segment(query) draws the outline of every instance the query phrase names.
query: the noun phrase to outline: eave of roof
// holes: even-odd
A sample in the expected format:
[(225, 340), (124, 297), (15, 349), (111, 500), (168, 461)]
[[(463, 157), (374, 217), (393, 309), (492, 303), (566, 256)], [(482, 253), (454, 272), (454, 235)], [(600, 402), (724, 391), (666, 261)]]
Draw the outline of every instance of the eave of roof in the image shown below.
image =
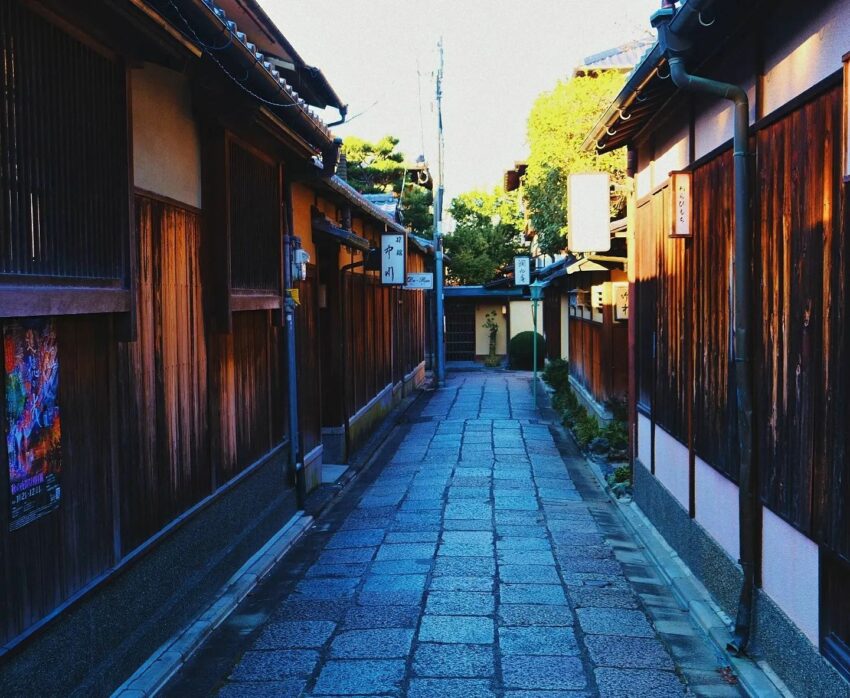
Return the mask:
[(370, 202), (361, 194), (345, 181), (335, 175), (331, 177), (321, 177), (320, 181), (324, 183), (329, 189), (340, 195), (359, 210), (373, 218), (377, 222), (386, 226), (388, 229), (400, 234), (409, 234), (406, 229), (384, 213), (382, 210)]
[(444, 295), (449, 298), (482, 298), (493, 299), (522, 298), (524, 295), (522, 288), (499, 289), (488, 289), (483, 286), (444, 286)]
[[(584, 140), (581, 148), (606, 153), (636, 141), (655, 118), (665, 111), (678, 92), (670, 78), (661, 47), (655, 42), (629, 76), (620, 92)], [(758, 11), (762, 2), (741, 3), (734, 0), (708, 0), (714, 17), (712, 23), (700, 22), (692, 6), (688, 7), (690, 0), (679, 7), (670, 24), (676, 33), (693, 39), (693, 49), (689, 58), (696, 69), (723, 49), (736, 30)]]

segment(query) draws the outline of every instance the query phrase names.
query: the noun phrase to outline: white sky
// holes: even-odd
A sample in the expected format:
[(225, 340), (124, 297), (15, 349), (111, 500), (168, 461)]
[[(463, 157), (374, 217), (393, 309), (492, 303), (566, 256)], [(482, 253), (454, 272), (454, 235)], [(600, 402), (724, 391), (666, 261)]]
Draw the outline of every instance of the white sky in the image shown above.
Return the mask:
[[(433, 168), (436, 163), (436, 117), (433, 107), (438, 38), (443, 37), (445, 52), (444, 106), (446, 206), (453, 196), (476, 187), (491, 187), (500, 182), (504, 171), (527, 155), (526, 120), (535, 97), (571, 73), (583, 57), (621, 44), (650, 30), (649, 15), (662, 4), (656, 0), (419, 0), (260, 0), (264, 8), (306, 61), (321, 68), (349, 109), (350, 124), (333, 128), (338, 136), (356, 135), (372, 140), (387, 134), (399, 136), (401, 149), (412, 160), (423, 150)], [(336, 120), (336, 112), (328, 109), (327, 121)]]

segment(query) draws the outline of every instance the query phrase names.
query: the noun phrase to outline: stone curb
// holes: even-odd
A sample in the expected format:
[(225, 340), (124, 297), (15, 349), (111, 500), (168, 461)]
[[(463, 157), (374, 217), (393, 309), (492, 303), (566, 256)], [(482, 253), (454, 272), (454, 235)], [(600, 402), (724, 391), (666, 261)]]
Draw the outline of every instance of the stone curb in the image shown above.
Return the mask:
[(675, 597), (689, 612), (690, 617), (708, 638), (716, 650), (733, 669), (743, 689), (753, 698), (793, 698), (793, 694), (787, 689), (772, 671), (748, 657), (736, 657), (728, 651), (727, 646), (732, 639), (730, 628), (731, 622), (715, 603), (709, 593), (633, 501), (625, 503), (613, 496), (598, 465), (587, 460), (591, 470), (611, 501), (615, 504), (637, 540), (643, 544), (651, 560), (672, 590)]
[(215, 629), (219, 627), (254, 588), (273, 568), (306, 532), (314, 522), (313, 517), (299, 512), (257, 551), (230, 579), (222, 589), (216, 599), (201, 616), (165, 643), (120, 686), (112, 694), (113, 698), (139, 698), (155, 696), (189, 659)]

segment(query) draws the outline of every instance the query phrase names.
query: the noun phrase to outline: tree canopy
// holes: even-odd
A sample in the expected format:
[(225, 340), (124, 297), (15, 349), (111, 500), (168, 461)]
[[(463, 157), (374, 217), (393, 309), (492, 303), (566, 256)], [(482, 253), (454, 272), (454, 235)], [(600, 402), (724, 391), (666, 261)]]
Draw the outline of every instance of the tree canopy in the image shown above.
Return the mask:
[(399, 139), (388, 134), (377, 141), (368, 141), (355, 136), (348, 137), (343, 141), (342, 152), (346, 158), (349, 184), (362, 194), (383, 193), (393, 193), (401, 197), (401, 212), (404, 223), (413, 233), (430, 239), (433, 233), (432, 192), (414, 183), (409, 175), (402, 191), (406, 159), (404, 154), (397, 150)]
[(448, 210), (456, 224), (454, 232), (444, 238), (445, 249), (452, 259), (447, 274), (454, 283), (465, 285), (478, 285), (492, 280), (503, 267), (511, 263), (514, 256), (523, 250), (523, 220), (519, 210), (516, 192), (507, 193), (500, 186), (490, 191), (476, 190), (462, 194), (452, 200)]
[[(624, 76), (617, 71), (601, 71), (592, 75), (559, 82), (552, 91), (541, 94), (534, 103), (528, 120), (527, 133), (530, 151), (524, 189), (532, 227), (537, 232), (539, 249), (546, 254), (557, 254), (566, 248), (568, 227), (568, 174), (595, 171), (610, 173), (612, 183), (624, 183), (626, 176), (626, 160), (622, 151), (601, 155), (596, 152), (586, 152), (581, 149), (583, 140), (623, 84)], [(612, 197), (612, 217), (616, 217), (624, 211), (625, 195), (618, 194)]]

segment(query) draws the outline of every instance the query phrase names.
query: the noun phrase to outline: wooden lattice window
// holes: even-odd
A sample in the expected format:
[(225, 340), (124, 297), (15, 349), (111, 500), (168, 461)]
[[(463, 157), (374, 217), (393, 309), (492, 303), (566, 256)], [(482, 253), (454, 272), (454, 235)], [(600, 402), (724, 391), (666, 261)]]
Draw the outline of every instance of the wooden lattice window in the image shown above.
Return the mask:
[(60, 277), (68, 284), (79, 278), (90, 285), (92, 279), (126, 280), (126, 256), (129, 219), (128, 192), (127, 122), (124, 68), (120, 62), (13, 0), (0, 3), (0, 274), (8, 284), (35, 277)]
[(228, 155), (230, 206), (231, 283), (233, 289), (267, 292), (279, 292), (281, 271), (280, 189), (277, 164), (233, 140), (229, 140)]

